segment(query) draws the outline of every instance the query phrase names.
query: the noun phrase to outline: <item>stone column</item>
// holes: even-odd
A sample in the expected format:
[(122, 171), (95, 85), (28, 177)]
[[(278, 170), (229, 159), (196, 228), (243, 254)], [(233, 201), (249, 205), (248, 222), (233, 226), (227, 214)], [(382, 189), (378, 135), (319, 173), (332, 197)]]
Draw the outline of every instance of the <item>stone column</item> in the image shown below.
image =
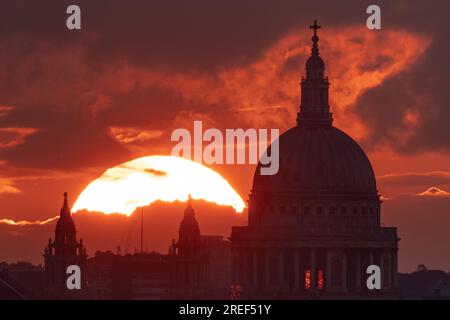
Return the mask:
[[(383, 286), (381, 287), (384, 289), (388, 289), (392, 288), (393, 281), (392, 280), (392, 265), (393, 267), (392, 258), (392, 252), (391, 250), (387, 250), (384, 254), (384, 258), (381, 262), (382, 266), (382, 272), (386, 272), (387, 276), (386, 277), (382, 277), (383, 281), (382, 282)], [(387, 262), (387, 268), (385, 268), (385, 264), (386, 265), (384, 261), (386, 258)], [(384, 279), (387, 279), (385, 284)]]
[(249, 282), (248, 275), (248, 270), (249, 260), (248, 262), (249, 257), (248, 253), (248, 249), (243, 249), (241, 252), (241, 264), (242, 268), (241, 273), (241, 282), (245, 289), (247, 288)]
[(201, 263), (200, 268), (201, 266), (200, 273), (200, 282), (203, 284), (207, 282), (208, 280), (208, 274), (207, 265), (205, 263)]
[(299, 253), (298, 249), (294, 249), (294, 287), (294, 291), (296, 291), (300, 289), (299, 276), (299, 266), (300, 268), (299, 261)]
[(197, 286), (197, 273), (196, 275), (197, 267), (197, 263), (194, 262), (190, 264), (190, 283), (195, 286), (196, 284)]
[(342, 272), (343, 286), (343, 290), (346, 291), (348, 290), (347, 273), (347, 252), (343, 251), (342, 255), (343, 255), (342, 263), (343, 265)]
[(269, 278), (270, 274), (269, 265), (269, 258), (270, 250), (267, 248), (265, 251), (265, 285), (266, 291), (269, 288), (270, 284)]
[(284, 253), (282, 247), (279, 251), (278, 256), (279, 254), (279, 273), (278, 271), (279, 277), (278, 276), (279, 281), (279, 285), (282, 289), (283, 288), (285, 284), (284, 273)]
[(331, 277), (333, 276), (331, 272), (331, 252), (327, 250), (326, 255), (326, 274), (325, 272), (326, 278), (326, 283), (327, 291), (331, 291), (332, 290), (331, 281), (332, 280)]
[(397, 264), (398, 262), (397, 249), (394, 249), (393, 254), (393, 288), (396, 289), (398, 288), (398, 268)]
[(192, 269), (189, 261), (185, 262), (185, 277), (184, 282), (186, 286), (188, 286), (190, 285), (192, 280), (191, 277), (191, 269)]
[(355, 286), (356, 292), (360, 292), (361, 290), (361, 254), (359, 249), (356, 249), (356, 253), (355, 251), (356, 257), (356, 261), (355, 280)]
[(232, 269), (231, 280), (233, 284), (237, 283), (237, 264), (236, 249), (233, 249), (231, 253), (231, 263)]
[(244, 249), (240, 249), (239, 252), (239, 283), (244, 286), (245, 286), (245, 261), (246, 263), (245, 258)]
[(236, 249), (236, 282), (237, 284), (241, 284), (241, 263), (240, 248), (238, 249)]
[(311, 291), (314, 291), (316, 288), (316, 255), (315, 248), (311, 248), (310, 250), (310, 254), (311, 268), (310, 267), (311, 273), (311, 277), (310, 275), (311, 283)]

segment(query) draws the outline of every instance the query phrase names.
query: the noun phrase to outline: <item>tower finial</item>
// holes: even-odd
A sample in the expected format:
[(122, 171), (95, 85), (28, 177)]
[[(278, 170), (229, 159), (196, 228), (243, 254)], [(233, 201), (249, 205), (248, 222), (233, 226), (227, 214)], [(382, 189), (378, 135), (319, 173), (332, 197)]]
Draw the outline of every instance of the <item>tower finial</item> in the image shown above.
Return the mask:
[(60, 212), (60, 216), (70, 215), (70, 211), (68, 203), (68, 193), (66, 192), (64, 192), (64, 196), (63, 205)]
[(67, 207), (68, 209), (68, 193), (66, 192), (65, 191), (63, 195), (64, 195), (63, 209), (64, 208), (66, 208)]
[(309, 28), (314, 30), (314, 36), (317, 36), (317, 30), (321, 28), (321, 26), (317, 24), (317, 20), (314, 20), (314, 24), (310, 26), (311, 27)]
[(192, 206), (192, 198), (190, 192), (188, 195), (187, 207), (191, 208)]
[(306, 66), (306, 78), (302, 78), (301, 83), (301, 96), (300, 111), (297, 118), (297, 123), (310, 126), (323, 126), (321, 125), (330, 126), (332, 123), (332, 116), (329, 109), (328, 98), (328, 91), (329, 85), (328, 80), (325, 76), (325, 64), (322, 58), (320, 57), (318, 44), (319, 38), (317, 34), (318, 29), (322, 29), (315, 19), (314, 22), (309, 28), (313, 30), (311, 56), (307, 59)]
[(318, 56), (319, 54), (318, 44), (319, 38), (317, 35), (317, 30), (322, 28), (321, 27), (321, 26), (317, 24), (317, 20), (314, 20), (314, 24), (310, 26), (310, 29), (313, 29), (314, 33), (311, 39), (313, 42), (313, 46), (311, 51), (311, 55), (314, 56)]
[(186, 205), (185, 212), (184, 212), (186, 217), (186, 215), (190, 215), (188, 216), (192, 215), (193, 216), (195, 214), (194, 211), (192, 204), (192, 199), (191, 194), (188, 194), (188, 199)]

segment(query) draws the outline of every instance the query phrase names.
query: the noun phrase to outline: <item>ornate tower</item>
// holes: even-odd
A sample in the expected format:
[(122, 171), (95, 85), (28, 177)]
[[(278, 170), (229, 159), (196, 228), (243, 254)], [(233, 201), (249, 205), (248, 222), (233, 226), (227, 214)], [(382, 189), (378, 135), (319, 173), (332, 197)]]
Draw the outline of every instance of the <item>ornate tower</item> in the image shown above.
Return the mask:
[(200, 229), (197, 221), (195, 215), (195, 213), (192, 207), (192, 200), (189, 195), (187, 206), (184, 212), (184, 216), (180, 224), (179, 233), (179, 239), (177, 244), (178, 254), (181, 256), (197, 256), (201, 254), (201, 244)]
[(76, 230), (74, 222), (71, 215), (66, 192), (64, 195), (64, 200), (63, 205), (60, 211), (60, 216), (56, 225), (55, 232), (55, 239), (53, 242), (50, 238), (44, 252), (46, 286), (50, 294), (53, 294), (67, 291), (66, 282), (67, 277), (66, 270), (69, 265), (78, 265), (81, 270), (82, 282), (82, 290), (84, 287), (84, 273), (87, 255), (82, 239), (79, 241), (76, 240)]
[(313, 43), (311, 54), (306, 63), (306, 78), (302, 77), (301, 82), (301, 101), (300, 112), (298, 113), (297, 122), (300, 125), (332, 125), (332, 115), (330, 112), (328, 101), (328, 94), (329, 86), (328, 77), (325, 77), (325, 65), (323, 60), (320, 56), (318, 46), (319, 38), (316, 31), (322, 27), (318, 25), (316, 20), (314, 24), (309, 28), (313, 29), (314, 33), (311, 39)]
[[(332, 117), (328, 101), (329, 82), (325, 74), (325, 64), (319, 53), (317, 30), (321, 27), (314, 20), (311, 53), (306, 62), (306, 77), (302, 78), (300, 108), (297, 118), (297, 125), (283, 133), (279, 138), (279, 171), (274, 175), (264, 175), (259, 171), (263, 163), (258, 165), (254, 175), (252, 190), (249, 196), (248, 225), (233, 227), (231, 236), (232, 268), (232, 282), (243, 287), (243, 295), (248, 298), (284, 297), (289, 299), (321, 296), (329, 298), (395, 297), (397, 292), (397, 255), (399, 238), (395, 227), (385, 227), (380, 224), (381, 203), (372, 166), (364, 151), (351, 137), (332, 125)], [(371, 290), (366, 286), (367, 266), (376, 265), (381, 268), (381, 290)]]
[(207, 290), (209, 266), (210, 261), (205, 243), (205, 239), (200, 233), (199, 225), (195, 217), (195, 213), (192, 206), (192, 200), (190, 196), (179, 228), (179, 238), (177, 242), (173, 239), (172, 244), (169, 248), (169, 253), (168, 258), (170, 262), (171, 274), (171, 285), (170, 296), (173, 298), (193, 298), (204, 297)]

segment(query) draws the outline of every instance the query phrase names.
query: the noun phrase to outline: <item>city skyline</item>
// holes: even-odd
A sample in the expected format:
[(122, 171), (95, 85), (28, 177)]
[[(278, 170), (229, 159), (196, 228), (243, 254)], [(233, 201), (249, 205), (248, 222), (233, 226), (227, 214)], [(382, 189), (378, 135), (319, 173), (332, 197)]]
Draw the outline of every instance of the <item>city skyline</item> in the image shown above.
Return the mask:
[[(320, 46), (330, 80), (330, 104), (333, 110), (334, 124), (354, 138), (367, 154), (374, 168), (379, 193), (383, 201), (382, 224), (397, 226), (400, 239), (399, 271), (409, 272), (424, 264), (433, 269), (450, 270), (450, 257), (445, 252), (450, 237), (445, 231), (450, 222), (450, 184), (448, 130), (444, 119), (448, 119), (447, 92), (443, 86), (450, 72), (444, 61), (450, 50), (444, 28), (422, 22), (424, 15), (434, 17), (434, 21), (447, 24), (441, 15), (448, 4), (439, 1), (442, 10), (429, 9), (420, 0), (409, 5), (399, 2), (383, 3), (383, 26), (381, 30), (368, 30), (365, 26), (365, 10), (360, 3), (345, 9), (335, 4), (326, 4), (339, 14), (332, 16), (318, 6), (289, 2), (279, 6), (269, 0), (259, 4), (255, 12), (245, 6), (238, 14), (232, 4), (221, 4), (222, 15), (206, 4), (188, 6), (184, 15), (180, 9), (166, 22), (156, 19), (157, 13), (166, 13), (174, 8), (164, 4), (131, 6), (122, 13), (119, 5), (114, 3), (108, 8), (81, 1), (79, 5), (87, 13), (80, 33), (68, 33), (58, 13), (63, 6), (49, 2), (32, 17), (29, 12), (19, 16), (20, 5), (2, 4), (2, 11), (13, 12), (16, 30), (8, 17), (0, 23), (4, 49), (0, 59), (6, 67), (0, 73), (0, 180), (0, 219), (19, 221), (42, 221), (57, 216), (61, 194), (67, 190), (71, 207), (86, 186), (108, 169), (141, 156), (168, 155), (174, 143), (170, 141), (170, 133), (177, 128), (191, 128), (195, 120), (202, 120), (205, 128), (280, 128), (281, 134), (294, 125), (300, 97), (298, 83), (304, 73), (304, 63), (310, 52), (310, 32), (307, 28), (315, 16), (322, 25)], [(139, 209), (131, 216), (75, 213), (74, 218), (91, 257), (98, 250), (117, 250), (117, 246), (124, 246), (130, 229), (135, 231), (129, 253), (139, 244)], [(54, 222), (41, 226), (0, 224), (0, 260), (11, 262), (22, 260), (42, 263), (42, 250), (55, 226)], [(146, 249), (165, 253), (174, 235), (185, 202), (159, 202), (145, 207)], [(247, 211), (240, 215), (230, 207), (222, 207), (199, 200), (197, 214), (203, 233), (230, 236), (231, 226), (244, 226), (247, 221)], [(211, 168), (223, 176), (245, 202), (250, 192), (255, 165), (212, 165)], [(225, 13), (231, 11), (237, 16), (236, 24), (231, 24)], [(113, 19), (122, 14), (126, 23), (119, 25)], [(98, 228), (107, 225), (108, 233), (98, 234)], [(199, 7), (207, 15), (195, 13)]]

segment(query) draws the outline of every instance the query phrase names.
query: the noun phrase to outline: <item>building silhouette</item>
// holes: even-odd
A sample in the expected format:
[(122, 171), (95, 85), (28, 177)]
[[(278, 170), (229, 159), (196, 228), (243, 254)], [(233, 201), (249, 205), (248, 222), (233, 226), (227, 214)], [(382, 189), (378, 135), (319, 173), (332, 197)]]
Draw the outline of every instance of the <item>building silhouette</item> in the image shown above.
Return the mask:
[[(279, 172), (275, 175), (260, 175), (260, 163), (255, 172), (249, 202), (248, 226), (233, 227), (231, 237), (232, 263), (232, 283), (242, 288), (242, 297), (253, 298), (314, 298), (395, 296), (397, 285), (397, 260), (398, 240), (396, 228), (380, 226), (380, 200), (372, 167), (365, 153), (356, 142), (342, 131), (332, 126), (333, 119), (328, 102), (329, 81), (325, 74), (325, 64), (319, 53), (317, 30), (321, 27), (316, 22), (310, 27), (313, 31), (311, 55), (306, 62), (306, 77), (301, 79), (301, 102), (296, 125), (279, 137)], [(366, 267), (374, 264), (380, 266), (382, 289), (368, 291), (366, 284)]]
[[(168, 250), (168, 255), (155, 252), (131, 255), (115, 255), (112, 260), (111, 273), (111, 291), (113, 299), (224, 299), (228, 293), (230, 262), (230, 253), (229, 241), (224, 240), (223, 236), (209, 235), (202, 235), (192, 204), (190, 196), (179, 227), (178, 240), (173, 239)], [(92, 283), (98, 282), (98, 279), (93, 279)], [(103, 287), (101, 291), (109, 291)]]
[(111, 291), (113, 299), (142, 300), (156, 300), (167, 299), (169, 296), (169, 279), (170, 273), (166, 256), (155, 252), (150, 253), (137, 253), (133, 255), (127, 255), (123, 256), (119, 255), (114, 256), (111, 268)]
[(66, 192), (64, 195), (63, 205), (60, 211), (60, 215), (55, 228), (55, 240), (49, 239), (48, 244), (45, 248), (44, 252), (45, 270), (45, 280), (46, 294), (50, 297), (58, 298), (71, 297), (75, 297), (81, 294), (80, 290), (68, 290), (66, 285), (67, 275), (66, 270), (69, 265), (76, 265), (80, 267), (81, 271), (81, 291), (85, 286), (84, 274), (87, 255), (83, 240), (77, 241), (76, 236), (76, 227), (71, 215)]
[(224, 240), (223, 236), (213, 235), (202, 235), (192, 205), (192, 200), (190, 196), (189, 197), (183, 218), (180, 224), (178, 241), (173, 240), (169, 250), (168, 261), (170, 262), (171, 278), (171, 298), (199, 298), (203, 299), (207, 298), (212, 299), (225, 298), (229, 282), (230, 259), (229, 250), (229, 241)]
[(199, 226), (192, 205), (192, 200), (190, 196), (189, 197), (184, 215), (179, 227), (179, 232), (178, 241), (173, 240), (172, 244), (169, 248), (169, 253), (168, 257), (171, 261), (172, 287), (172, 292), (175, 297), (187, 297), (206, 296), (208, 283), (208, 270), (209, 258), (207, 248), (205, 245), (204, 237), (201, 236)]

